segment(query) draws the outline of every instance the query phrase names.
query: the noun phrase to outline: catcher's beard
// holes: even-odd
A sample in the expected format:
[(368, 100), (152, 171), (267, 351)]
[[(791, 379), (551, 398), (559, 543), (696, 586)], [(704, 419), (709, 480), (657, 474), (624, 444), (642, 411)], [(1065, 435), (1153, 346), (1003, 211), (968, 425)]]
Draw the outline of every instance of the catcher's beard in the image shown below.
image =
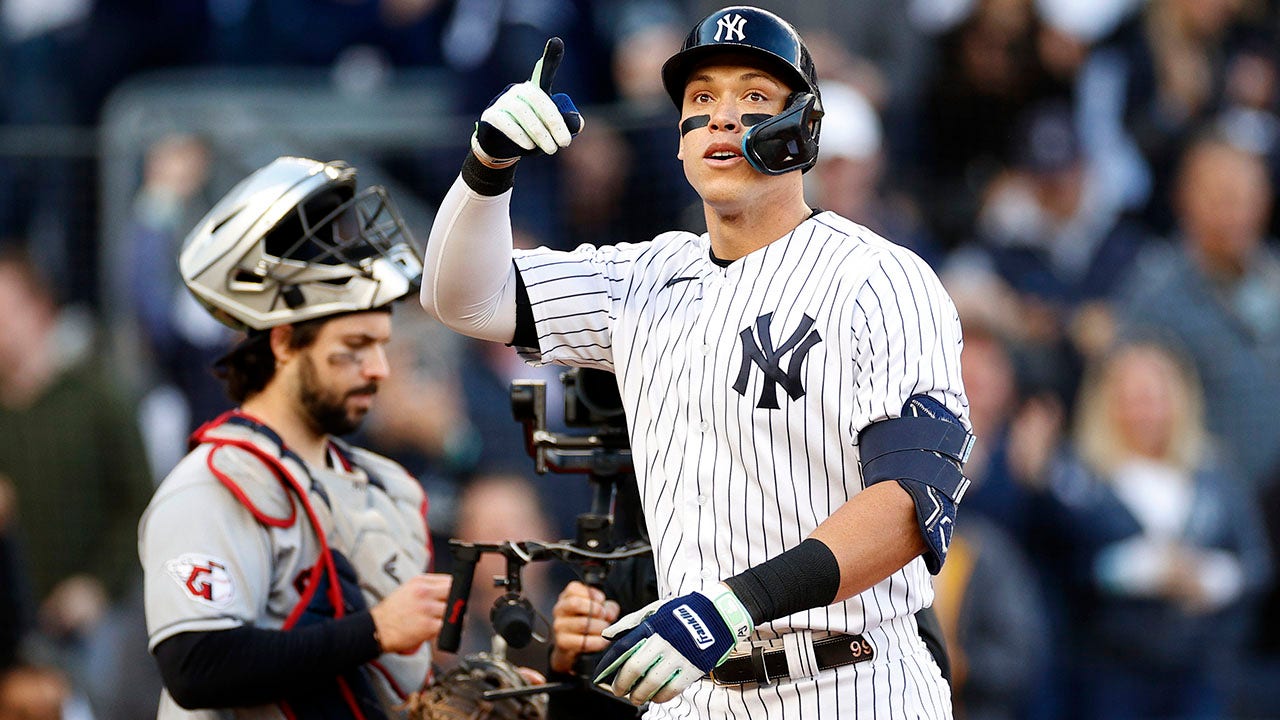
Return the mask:
[(355, 395), (376, 393), (379, 387), (374, 382), (346, 392), (336, 391), (324, 385), (310, 356), (305, 354), (300, 358), (299, 387), (299, 399), (314, 430), (319, 433), (342, 436), (358, 429), (368, 411), (363, 408), (348, 408), (347, 400)]

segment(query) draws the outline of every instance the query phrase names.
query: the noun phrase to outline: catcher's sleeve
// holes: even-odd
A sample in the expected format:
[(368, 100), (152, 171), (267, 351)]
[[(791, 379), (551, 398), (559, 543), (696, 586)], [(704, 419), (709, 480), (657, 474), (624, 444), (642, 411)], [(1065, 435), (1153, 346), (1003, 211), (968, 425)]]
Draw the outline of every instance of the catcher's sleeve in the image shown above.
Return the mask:
[(178, 704), (186, 709), (257, 705), (282, 699), (298, 688), (331, 678), (378, 657), (382, 650), (374, 636), (373, 617), (365, 610), (337, 620), (285, 631), (243, 626), (227, 630), (180, 633), (161, 642), (154, 650), (165, 686)]

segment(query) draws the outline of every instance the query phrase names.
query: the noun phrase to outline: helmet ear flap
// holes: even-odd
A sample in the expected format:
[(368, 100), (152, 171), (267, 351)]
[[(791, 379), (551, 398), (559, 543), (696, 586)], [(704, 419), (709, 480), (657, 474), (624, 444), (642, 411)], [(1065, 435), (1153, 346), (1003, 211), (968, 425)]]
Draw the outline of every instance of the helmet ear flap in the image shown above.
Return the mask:
[(806, 171), (816, 163), (821, 119), (823, 115), (820, 98), (814, 93), (803, 91), (791, 94), (783, 111), (747, 129), (742, 138), (743, 154), (749, 164), (759, 172), (770, 175), (780, 175), (798, 169)]

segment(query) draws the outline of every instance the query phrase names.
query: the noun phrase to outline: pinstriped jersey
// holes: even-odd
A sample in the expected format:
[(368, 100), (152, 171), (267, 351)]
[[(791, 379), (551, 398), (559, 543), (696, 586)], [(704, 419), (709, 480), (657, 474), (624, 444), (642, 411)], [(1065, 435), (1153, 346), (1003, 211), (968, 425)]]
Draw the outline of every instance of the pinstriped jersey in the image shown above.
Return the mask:
[[(961, 333), (956, 311), (933, 271), (914, 254), (829, 211), (809, 218), (784, 237), (723, 267), (712, 260), (708, 236), (672, 231), (640, 244), (580, 248), (572, 252), (516, 251), (515, 260), (532, 306), (539, 347), (521, 349), (530, 360), (601, 368), (616, 372), (628, 420), (637, 477), (663, 597), (702, 589), (794, 547), (863, 486), (858, 464), (857, 434), (872, 422), (898, 416), (909, 396), (926, 393), (969, 424), (960, 371)], [(862, 633), (930, 605), (934, 591), (922, 559), (917, 558), (882, 582), (847, 601), (794, 614), (756, 628), (763, 638), (798, 630)]]

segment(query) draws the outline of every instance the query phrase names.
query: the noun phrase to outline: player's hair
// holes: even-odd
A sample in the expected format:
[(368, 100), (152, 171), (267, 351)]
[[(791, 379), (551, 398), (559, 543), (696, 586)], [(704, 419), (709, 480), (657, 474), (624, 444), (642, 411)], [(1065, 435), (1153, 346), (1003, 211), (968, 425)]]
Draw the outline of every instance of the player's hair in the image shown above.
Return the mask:
[[(226, 393), (234, 403), (240, 404), (264, 389), (274, 376), (276, 368), (275, 359), (269, 339), (271, 330), (251, 331), (247, 338), (214, 364), (214, 374), (224, 382)], [(289, 348), (304, 349), (314, 343), (323, 325), (334, 318), (330, 316), (303, 321), (291, 324), (292, 331), (289, 337)]]
[(1204, 458), (1208, 447), (1208, 436), (1205, 428), (1201, 385), (1193, 368), (1183, 356), (1166, 343), (1151, 338), (1120, 343), (1085, 371), (1080, 390), (1074, 432), (1076, 447), (1081, 459), (1089, 468), (1103, 477), (1111, 476), (1132, 454), (1125, 441), (1124, 434), (1114, 423), (1112, 413), (1115, 390), (1120, 379), (1115, 371), (1120, 359), (1135, 354), (1148, 354), (1166, 366), (1173, 416), (1169, 440), (1163, 461), (1188, 473), (1195, 471)]

